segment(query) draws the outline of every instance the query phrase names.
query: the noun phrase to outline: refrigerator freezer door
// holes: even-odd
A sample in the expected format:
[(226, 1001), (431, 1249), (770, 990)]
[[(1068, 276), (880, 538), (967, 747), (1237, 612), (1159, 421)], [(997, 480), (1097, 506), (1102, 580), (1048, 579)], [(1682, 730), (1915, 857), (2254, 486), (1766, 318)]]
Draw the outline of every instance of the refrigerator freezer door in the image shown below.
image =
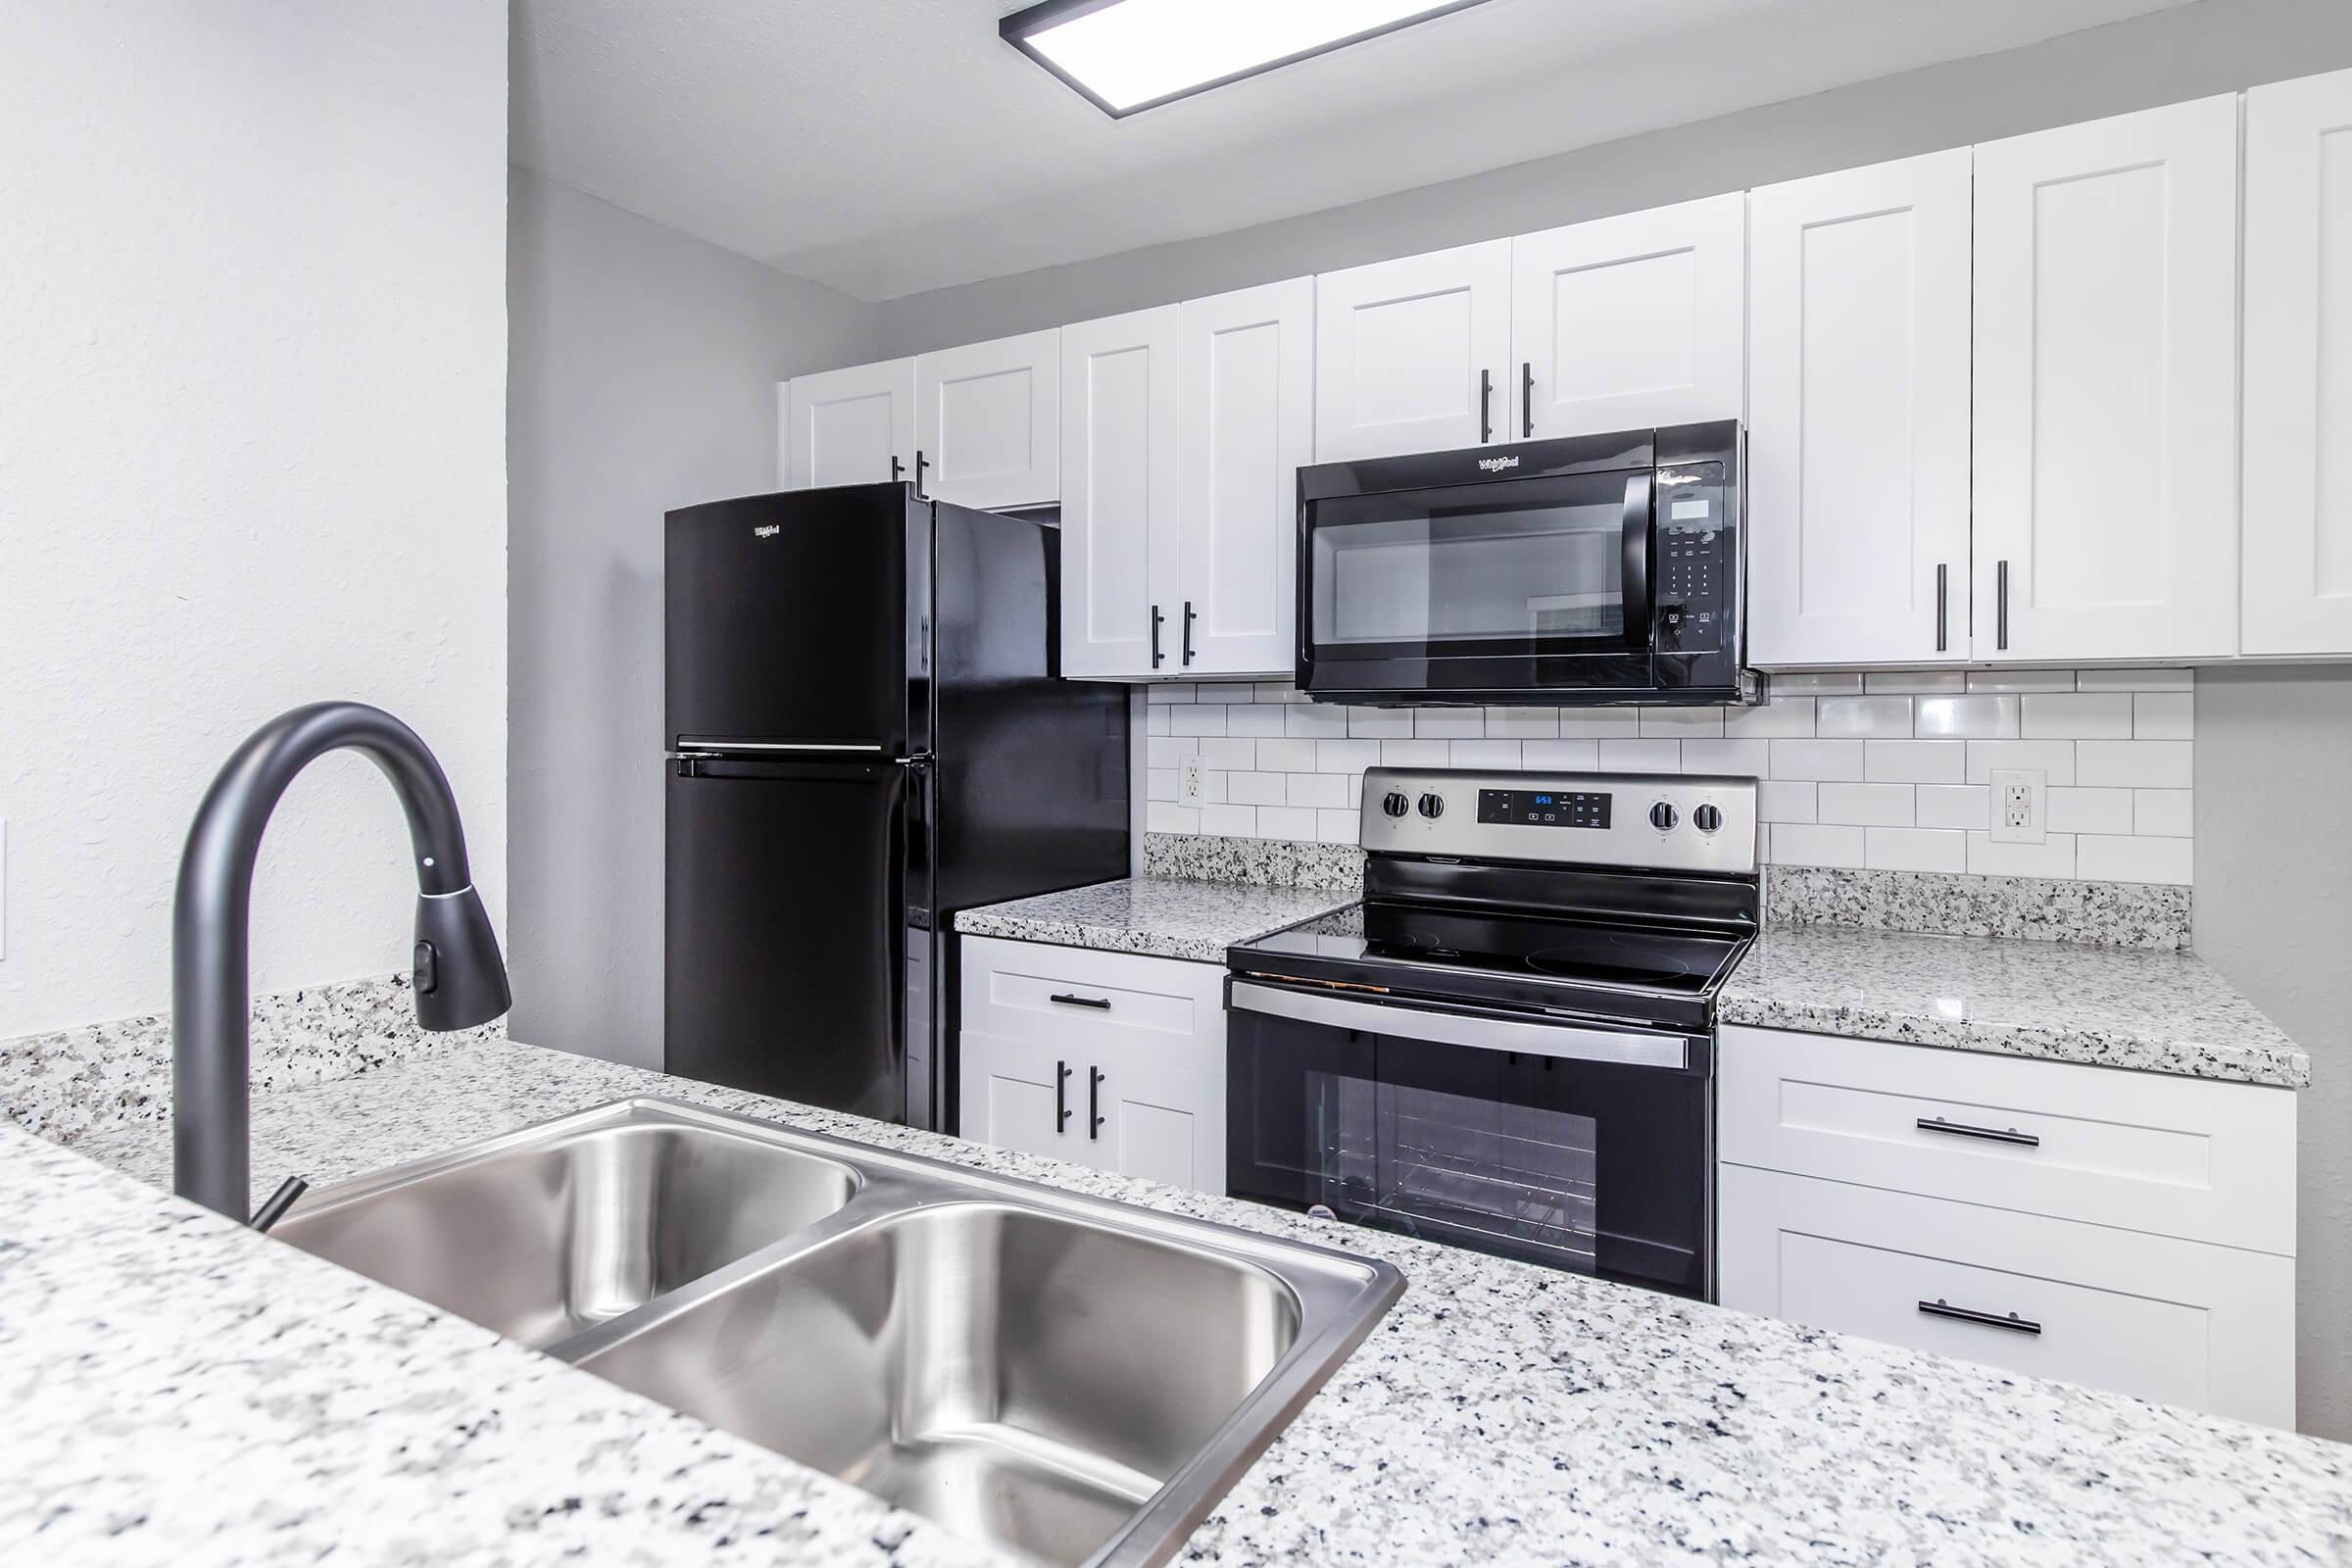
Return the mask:
[(928, 606), (929, 507), (912, 501), (905, 484), (872, 484), (743, 498), (683, 509), (668, 514), (665, 559), (665, 745), (676, 749), (721, 751), (800, 747), (852, 748), (880, 757), (908, 756), (927, 740), (918, 714), (910, 732), (910, 700), (928, 701), (921, 690), (924, 609), (908, 613), (909, 600)]
[(685, 760), (673, 761), (666, 785), (665, 1066), (673, 1074), (896, 1122), (906, 1113), (906, 959), (910, 944), (927, 945), (927, 909), (910, 908), (905, 894), (910, 792), (921, 788), (920, 771), (895, 765)]

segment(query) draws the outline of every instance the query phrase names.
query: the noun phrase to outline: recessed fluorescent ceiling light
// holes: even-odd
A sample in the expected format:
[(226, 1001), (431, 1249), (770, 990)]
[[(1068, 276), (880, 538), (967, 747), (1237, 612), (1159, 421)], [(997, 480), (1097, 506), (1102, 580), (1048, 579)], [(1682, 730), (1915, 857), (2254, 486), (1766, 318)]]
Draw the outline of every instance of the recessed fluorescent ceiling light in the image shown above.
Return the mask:
[(1002, 19), (1000, 34), (1114, 117), (1120, 117), (1446, 13), (1466, 9), (1480, 0), (1047, 0)]

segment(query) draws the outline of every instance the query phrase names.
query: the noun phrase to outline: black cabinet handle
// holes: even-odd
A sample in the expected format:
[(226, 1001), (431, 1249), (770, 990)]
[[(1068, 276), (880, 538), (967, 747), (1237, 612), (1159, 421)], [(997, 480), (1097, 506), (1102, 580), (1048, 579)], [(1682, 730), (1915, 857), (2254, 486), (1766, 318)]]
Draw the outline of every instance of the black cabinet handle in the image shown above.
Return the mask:
[(1936, 652), (1946, 652), (1948, 639), (1948, 564), (1939, 563), (1936, 567)]
[(1482, 444), (1492, 440), (1493, 434), (1491, 412), (1493, 386), (1491, 371), (1481, 368), (1481, 431), (1480, 440)]
[(1164, 661), (1161, 643), (1161, 632), (1165, 616), (1155, 603), (1152, 608), (1151, 628), (1151, 666), (1155, 669), (1159, 668)]
[(1182, 664), (1189, 667), (1195, 659), (1194, 638), (1194, 628), (1197, 616), (1193, 601), (1184, 601), (1181, 643)]
[(1099, 1140), (1100, 1130), (1105, 1119), (1100, 1111), (1100, 1090), (1105, 1079), (1105, 1074), (1097, 1067), (1090, 1066), (1089, 1102), (1090, 1130), (1089, 1135), (1090, 1141)]
[(890, 476), (891, 482), (901, 482), (904, 475), (904, 466), (901, 460), (897, 455), (893, 454), (890, 460)]
[(924, 476), (927, 466), (927, 456), (918, 448), (915, 466), (914, 492), (917, 497), (924, 497)]
[(2005, 1130), (1946, 1121), (1943, 1117), (1915, 1119), (1919, 1130), (2037, 1149), (2040, 1142), (2038, 1136), (2021, 1132), (2013, 1128)]
[(1996, 565), (1996, 649), (2006, 651), (2009, 643), (2009, 562), (2001, 559)]
[(1921, 1300), (1916, 1303), (1920, 1313), (2035, 1336), (2042, 1334), (2042, 1325), (2037, 1321), (2023, 1319), (2013, 1312), (2005, 1315), (1999, 1315), (1975, 1309), (1950, 1305), (1942, 1298), (1933, 1301)]
[(1109, 1010), (1112, 1004), (1108, 999), (1084, 997), (1074, 994), (1054, 994), (1050, 996), (1050, 1001), (1055, 1004), (1104, 1010)]
[(1534, 380), (1531, 361), (1523, 362), (1523, 437), (1529, 439), (1534, 437), (1533, 406)]
[(1056, 1132), (1057, 1136), (1064, 1130), (1072, 1112), (1066, 1102), (1067, 1082), (1073, 1071), (1066, 1061), (1057, 1060), (1056, 1065), (1055, 1098)]

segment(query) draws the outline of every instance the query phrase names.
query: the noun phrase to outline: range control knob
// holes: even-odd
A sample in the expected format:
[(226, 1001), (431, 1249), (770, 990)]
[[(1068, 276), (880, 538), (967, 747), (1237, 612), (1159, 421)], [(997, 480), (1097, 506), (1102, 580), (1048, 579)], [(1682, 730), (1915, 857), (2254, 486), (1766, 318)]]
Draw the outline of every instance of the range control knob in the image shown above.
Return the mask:
[(1679, 822), (1680, 815), (1675, 806), (1668, 802), (1660, 801), (1651, 808), (1648, 815), (1651, 825), (1660, 832), (1673, 830)]
[(1434, 820), (1440, 817), (1444, 812), (1445, 805), (1443, 798), (1435, 793), (1425, 793), (1419, 798), (1418, 810), (1423, 817)]
[(1701, 832), (1711, 834), (1719, 830), (1723, 823), (1722, 811), (1715, 805), (1701, 805), (1692, 811), (1691, 824)]
[(1403, 816), (1410, 808), (1410, 800), (1403, 792), (1391, 791), (1383, 798), (1382, 808), (1388, 817), (1396, 818)]

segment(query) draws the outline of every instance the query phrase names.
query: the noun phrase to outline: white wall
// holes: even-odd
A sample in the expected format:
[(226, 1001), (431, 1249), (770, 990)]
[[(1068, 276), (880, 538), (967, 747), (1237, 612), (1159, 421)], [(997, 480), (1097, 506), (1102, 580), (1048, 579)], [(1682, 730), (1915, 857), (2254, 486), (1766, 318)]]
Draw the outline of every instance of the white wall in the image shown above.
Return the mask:
[[(169, 1000), (169, 909), (177, 858), (191, 812), (213, 771), (248, 731), (285, 707), (324, 697), (370, 700), (407, 718), (438, 753), (464, 808), (474, 867), (495, 920), (502, 918), (506, 837), (505, 243), (507, 13), (484, 0), (312, 5), (264, 0), (0, 0), (0, 816), (8, 821), (0, 1037), (163, 1008)], [(329, 759), (294, 787), (271, 828), (257, 888), (254, 981), (261, 992), (406, 968), (414, 899), (402, 815), (380, 775), (350, 756)]]
[(807, 368), (866, 359), (872, 307), (780, 273), (519, 170), (513, 174), (512, 616), (513, 921), (508, 948), (516, 1003), (509, 1027), (518, 1039), (658, 1067), (662, 1036), (662, 632), (663, 512), (674, 507), (777, 487), (776, 381)]

